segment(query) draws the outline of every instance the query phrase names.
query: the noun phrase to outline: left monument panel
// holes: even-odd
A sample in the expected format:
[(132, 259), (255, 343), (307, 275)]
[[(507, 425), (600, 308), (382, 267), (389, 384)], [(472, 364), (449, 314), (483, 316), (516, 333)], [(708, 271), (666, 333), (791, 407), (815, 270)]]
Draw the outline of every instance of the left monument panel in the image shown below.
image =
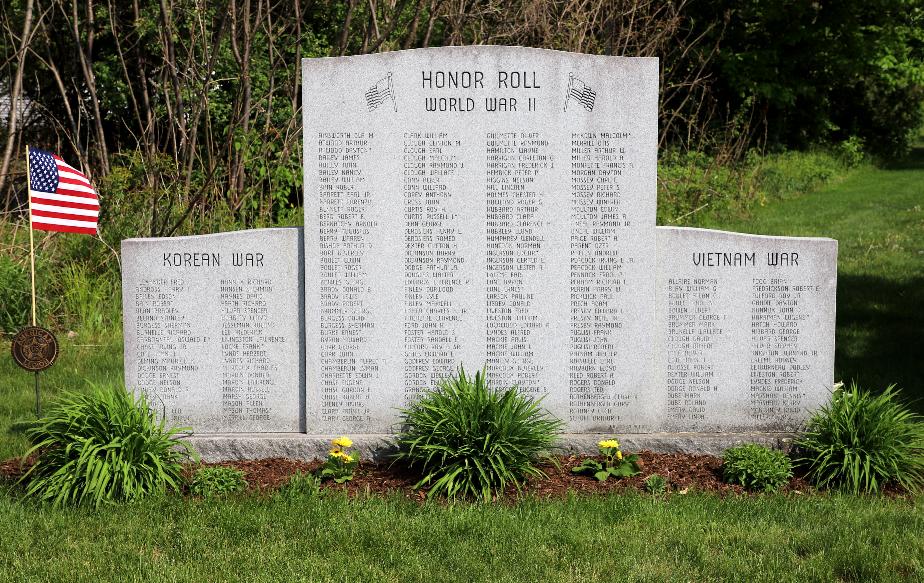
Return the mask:
[(144, 392), (172, 423), (193, 428), (196, 433), (237, 432), (299, 432), (304, 430), (304, 355), (302, 229), (277, 228), (183, 237), (135, 239), (122, 241), (122, 277), (125, 353), (125, 383), (129, 389)]

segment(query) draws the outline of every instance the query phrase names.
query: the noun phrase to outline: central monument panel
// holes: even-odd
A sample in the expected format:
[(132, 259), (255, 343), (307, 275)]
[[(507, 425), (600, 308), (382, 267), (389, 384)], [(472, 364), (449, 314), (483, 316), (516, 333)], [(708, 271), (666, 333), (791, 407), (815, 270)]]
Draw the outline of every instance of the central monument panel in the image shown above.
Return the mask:
[(538, 398), (574, 432), (647, 432), (655, 429), (666, 402), (655, 388), (655, 234), (658, 59), (593, 56), (515, 47), (452, 47), (343, 58), (304, 59), (306, 408), (307, 433), (394, 432), (399, 410), (463, 364), (470, 373), (486, 365), (494, 386), (516, 386)]

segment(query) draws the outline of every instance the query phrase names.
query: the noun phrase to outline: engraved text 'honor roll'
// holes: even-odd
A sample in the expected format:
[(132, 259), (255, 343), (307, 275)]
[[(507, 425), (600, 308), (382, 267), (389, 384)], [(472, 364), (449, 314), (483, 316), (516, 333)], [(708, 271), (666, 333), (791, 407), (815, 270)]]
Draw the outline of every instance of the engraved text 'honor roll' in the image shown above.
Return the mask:
[(655, 391), (655, 224), (658, 60), (593, 56), (515, 47), (454, 47), (303, 61), (304, 99), (306, 315), (306, 416), (308, 433), (393, 431), (398, 411), (462, 363), (470, 370), (487, 365), (491, 380), (498, 386), (514, 385), (534, 396), (547, 395), (543, 403), (573, 431), (640, 432), (655, 430), (661, 397)]

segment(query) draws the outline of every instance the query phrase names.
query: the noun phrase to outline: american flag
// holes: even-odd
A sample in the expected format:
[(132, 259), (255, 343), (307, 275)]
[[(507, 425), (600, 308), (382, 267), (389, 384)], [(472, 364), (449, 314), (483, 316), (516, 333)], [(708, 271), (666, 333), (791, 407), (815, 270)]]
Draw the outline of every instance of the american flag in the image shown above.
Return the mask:
[(96, 235), (99, 209), (98, 196), (86, 176), (65, 162), (58, 156), (31, 146), (28, 150), (29, 162), (29, 191), (32, 228), (36, 230), (56, 231)]
[(392, 78), (392, 74), (390, 71), (387, 76), (382, 78), (374, 85), (369, 88), (365, 94), (368, 110), (373, 111), (385, 102), (391, 99), (395, 112), (397, 109), (393, 87)]
[(569, 81), (566, 93), (564, 110), (567, 111), (568, 103), (571, 99), (575, 99), (588, 111), (592, 111), (595, 103), (596, 93), (594, 90), (580, 79), (576, 77), (572, 74), (569, 75)]

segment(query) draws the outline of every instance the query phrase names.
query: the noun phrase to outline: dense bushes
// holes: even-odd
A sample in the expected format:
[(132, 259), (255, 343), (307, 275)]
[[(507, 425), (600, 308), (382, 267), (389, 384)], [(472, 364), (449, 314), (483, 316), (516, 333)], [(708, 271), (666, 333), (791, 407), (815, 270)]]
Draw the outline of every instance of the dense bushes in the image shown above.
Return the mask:
[[(55, 330), (76, 332), (82, 340), (108, 340), (120, 336), (121, 318), (121, 288), (118, 256), (100, 240), (93, 237), (35, 231), (37, 312), (38, 325)], [(31, 302), (28, 223), (20, 224), (0, 220), (0, 331), (12, 334), (31, 322), (30, 309)]]
[[(806, 470), (806, 478), (820, 488), (839, 490), (855, 494), (880, 492), (886, 484), (894, 484), (912, 493), (921, 491), (924, 486), (924, 419), (901, 403), (894, 385), (875, 395), (852, 383), (849, 387), (837, 386), (829, 403), (814, 413), (804, 430), (794, 443), (795, 463)], [(784, 454), (751, 443), (725, 451), (722, 472), (726, 481), (741, 484), (750, 489), (776, 491), (792, 477), (792, 461)]]
[[(765, 1), (641, 2), (634, 0), (543, 1), (540, 9), (531, 0), (478, 0), (459, 7), (427, 0), (369, 4), (340, 0), (280, 2), (255, 10), (249, 3), (214, 4), (199, 0), (174, 0), (168, 9), (154, 0), (88, 6), (78, 11), (62, 0), (48, 0), (43, 9), (31, 2), (8, 2), (0, 12), (0, 26), (10, 33), (0, 38), (0, 60), (7, 65), (5, 79), (15, 80), (17, 69), (26, 72), (26, 83), (4, 83), (10, 101), (30, 104), (12, 130), (0, 132), (16, 154), (0, 163), (0, 197), (7, 212), (25, 202), (23, 185), (13, 181), (24, 165), (11, 145), (28, 143), (48, 147), (89, 170), (104, 195), (102, 224), (108, 232), (118, 217), (132, 217), (137, 236), (194, 232), (198, 221), (212, 229), (225, 220), (250, 226), (276, 222), (285, 210), (298, 205), (301, 196), (300, 59), (436, 46), (506, 44), (603, 54), (660, 58), (659, 147), (701, 152), (738, 162), (750, 146), (772, 150), (829, 146), (854, 140), (881, 154), (901, 153), (921, 120), (924, 97), (924, 38), (921, 0), (846, 0), (836, 3)], [(116, 214), (107, 203), (121, 201), (125, 192), (133, 195)], [(62, 29), (80, 31), (79, 35), (55, 34)]]
[[(744, 213), (753, 205), (809, 191), (847, 173), (854, 146), (843, 146), (850, 153), (792, 152), (762, 156), (752, 153), (740, 164), (723, 163), (703, 153), (681, 153), (675, 150), (663, 151), (659, 161), (658, 224), (695, 226), (719, 216)], [(121, 237), (138, 236), (144, 229), (143, 218), (132, 211), (139, 195), (130, 191), (111, 191), (110, 217), (102, 228), (102, 236), (113, 248), (93, 237), (37, 233), (38, 256), (37, 275), (39, 320), (41, 325), (59, 330), (77, 332), (81, 340), (118, 336), (121, 323), (121, 305), (119, 264), (113, 250)], [(28, 245), (27, 231), (0, 220), (0, 244), (8, 245), (9, 254), (0, 256), (0, 327), (7, 332), (14, 332), (28, 323), (29, 294)], [(219, 213), (201, 220), (195, 216), (183, 232), (205, 232), (245, 228), (230, 215)], [(275, 217), (280, 225), (301, 225), (301, 208), (294, 208)]]
[(35, 454), (38, 458), (21, 479), (27, 483), (26, 494), (57, 505), (70, 504), (97, 506), (106, 502), (132, 501), (150, 495), (178, 489), (181, 479), (181, 464), (191, 453), (186, 444), (178, 440), (179, 429), (167, 428), (163, 420), (159, 421), (143, 395), (134, 396), (120, 387), (95, 387), (87, 394), (69, 393), (26, 433), (33, 445), (25, 457)]
[[(47, 146), (88, 171), (101, 194), (100, 238), (39, 234), (38, 308), (42, 324), (93, 337), (119, 328), (117, 242), (128, 237), (188, 234), (301, 223), (301, 151), (299, 58), (457, 44), (516, 44), (603, 54), (647, 55), (661, 57), (660, 148), (658, 219), (661, 224), (696, 225), (707, 215), (739, 212), (774, 197), (813, 188), (862, 158), (865, 149), (903, 150), (920, 116), (924, 78), (920, 26), (921, 0), (882, 0), (872, 8), (858, 1), (798, 7), (812, 17), (793, 24), (789, 3), (709, 1), (700, 3), (568, 2), (549, 0), (538, 12), (530, 2), (477, 1), (457, 11), (445, 3), (354, 4), (340, 1), (277, 3), (247, 14), (243, 5), (211, 5), (200, 0), (176, 0), (167, 15), (151, 0), (74, 13), (60, 0), (51, 0), (40, 19), (36, 12), (23, 67), (29, 73), (22, 97), (33, 105), (12, 132), (0, 132), (12, 142)], [(0, 167), (0, 197), (10, 214), (0, 221), (0, 243), (12, 259), (0, 265), (0, 325), (9, 332), (23, 325), (28, 278), (22, 212), (25, 207), (24, 161), (15, 149), (8, 170)], [(14, 2), (0, 12), (3, 29), (21, 32), (27, 3)], [(0, 49), (12, 80), (19, 63), (15, 33), (0, 39)], [(779, 154), (793, 145), (808, 149), (808, 153)], [(81, 36), (53, 34), (54, 30), (81, 30)], [(369, 28), (376, 17), (390, 26)], [(248, 59), (234, 47), (250, 46)], [(86, 274), (95, 284), (87, 287), (79, 275)], [(81, 68), (81, 50), (92, 68)]]
[(713, 70), (717, 100), (733, 110), (751, 101), (769, 146), (803, 148), (823, 143), (832, 144), (853, 138), (866, 142), (873, 153), (892, 157), (905, 151), (922, 120), (924, 92), (924, 29), (921, 25), (924, 5), (920, 0), (841, 0), (837, 2), (794, 2), (755, 0), (707, 0), (691, 9), (708, 22), (724, 19), (724, 26), (714, 34), (721, 37), (721, 51), (716, 55)]
[[(51, 503), (96, 506), (108, 502), (130, 501), (180, 488), (182, 463), (192, 453), (178, 438), (178, 431), (157, 420), (143, 396), (135, 397), (119, 388), (95, 388), (86, 395), (68, 394), (26, 433), (34, 445), (25, 456), (36, 455), (36, 461), (21, 478), (26, 494)], [(470, 377), (460, 367), (458, 375), (444, 380), (405, 411), (395, 459), (423, 475), (413, 488), (429, 488), (430, 495), (487, 500), (500, 496), (508, 485), (520, 486), (529, 477), (545, 477), (535, 464), (539, 455), (549, 449), (563, 424), (541, 409), (538, 402), (520, 394), (516, 389), (497, 390), (490, 387), (482, 371)], [(836, 390), (830, 403), (816, 412), (795, 445), (796, 462), (806, 467), (806, 478), (822, 489), (837, 489), (855, 494), (880, 492), (886, 484), (893, 484), (913, 493), (924, 487), (924, 421), (898, 402), (894, 386), (875, 396), (854, 385)], [(753, 444), (726, 449), (722, 466), (723, 480), (756, 491), (777, 492), (793, 477), (792, 463), (786, 453)], [(342, 483), (351, 479), (359, 461), (351, 439), (342, 436), (334, 441), (334, 450), (313, 474), (296, 473), (272, 497), (294, 503), (319, 497), (324, 478)], [(587, 457), (571, 471), (591, 475), (598, 480), (639, 475), (641, 463), (636, 455), (624, 455), (616, 439), (599, 442), (600, 457)], [(188, 493), (207, 499), (245, 491), (248, 486), (242, 471), (231, 467), (205, 467), (192, 473)], [(644, 490), (660, 496), (669, 490), (668, 480), (652, 473), (643, 481)]]
[(898, 401), (898, 393), (892, 385), (876, 396), (852, 383), (849, 387), (836, 389), (830, 402), (813, 415), (803, 435), (796, 444), (800, 452), (799, 462), (808, 467), (808, 476), (817, 486), (835, 488), (854, 493), (879, 492), (886, 483), (893, 482), (910, 491), (919, 491), (924, 485), (924, 420)]
[(550, 448), (563, 424), (543, 411), (539, 402), (523, 395), (514, 388), (499, 390), (490, 387), (483, 370), (471, 377), (460, 367), (457, 376), (442, 380), (436, 389), (429, 392), (403, 412), (402, 427), (397, 439), (400, 450), (396, 455), (396, 459), (421, 472), (423, 477), (416, 487), (428, 486), (430, 494), (444, 494), (449, 497), (468, 497), (489, 500), (496, 495), (500, 495), (509, 483), (519, 486), (524, 477), (544, 475), (533, 463), (538, 455)]
[(865, 160), (862, 146), (855, 141), (839, 145), (830, 151), (784, 152), (761, 156), (752, 150), (740, 161), (722, 160), (702, 152), (661, 151), (658, 169), (658, 224), (673, 225), (698, 225), (705, 219), (739, 215), (747, 212), (752, 206), (812, 191), (847, 173), (850, 169)]

